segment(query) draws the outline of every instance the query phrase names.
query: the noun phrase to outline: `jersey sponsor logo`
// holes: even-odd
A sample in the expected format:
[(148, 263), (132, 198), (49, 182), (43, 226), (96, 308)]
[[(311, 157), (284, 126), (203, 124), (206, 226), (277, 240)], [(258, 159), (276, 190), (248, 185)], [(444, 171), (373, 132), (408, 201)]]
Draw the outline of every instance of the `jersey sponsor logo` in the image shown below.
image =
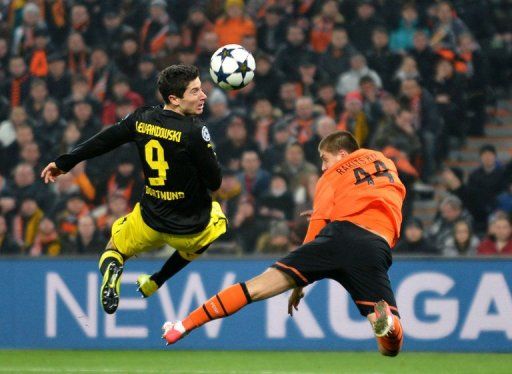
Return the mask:
[(210, 135), (210, 134), (206, 126), (203, 126), (202, 129), (202, 138), (207, 142), (209, 142), (211, 138)]
[(184, 199), (185, 197), (185, 193), (181, 191), (161, 191), (153, 189), (149, 186), (145, 186), (145, 193), (153, 197), (164, 200), (171, 201), (175, 200)]
[(176, 142), (180, 142), (182, 133), (183, 132), (169, 129), (155, 125), (138, 121), (136, 121), (136, 131), (140, 133), (150, 135), (159, 138)]

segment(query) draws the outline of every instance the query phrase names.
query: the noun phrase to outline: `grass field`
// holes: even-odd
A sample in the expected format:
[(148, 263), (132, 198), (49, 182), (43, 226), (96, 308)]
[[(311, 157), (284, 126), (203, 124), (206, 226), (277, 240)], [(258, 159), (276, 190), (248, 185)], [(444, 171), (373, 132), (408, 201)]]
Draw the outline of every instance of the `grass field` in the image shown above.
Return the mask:
[(352, 373), (436, 373), (512, 373), (512, 354), (460, 354), (438, 353), (405, 353), (395, 358), (383, 357), (376, 353), (324, 352), (271, 352), (225, 351), (70, 351), (51, 350), (47, 351), (0, 351), (0, 373), (134, 373), (221, 374), (256, 373), (267, 374)]

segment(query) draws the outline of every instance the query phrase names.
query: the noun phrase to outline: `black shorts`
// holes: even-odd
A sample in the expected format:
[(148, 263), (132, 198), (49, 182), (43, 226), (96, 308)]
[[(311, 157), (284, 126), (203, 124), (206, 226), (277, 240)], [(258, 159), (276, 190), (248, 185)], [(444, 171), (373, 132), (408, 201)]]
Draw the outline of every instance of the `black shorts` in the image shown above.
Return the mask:
[(398, 315), (395, 299), (387, 272), (392, 263), (391, 251), (389, 245), (383, 238), (348, 221), (333, 221), (323, 228), (314, 240), (300, 247), (275, 263), (272, 267), (282, 271), (294, 279), (297, 285), (302, 287), (324, 278), (332, 279), (340, 283), (349, 293), (363, 316), (373, 313), (373, 305), (380, 300), (385, 300), (390, 306), (393, 313)]

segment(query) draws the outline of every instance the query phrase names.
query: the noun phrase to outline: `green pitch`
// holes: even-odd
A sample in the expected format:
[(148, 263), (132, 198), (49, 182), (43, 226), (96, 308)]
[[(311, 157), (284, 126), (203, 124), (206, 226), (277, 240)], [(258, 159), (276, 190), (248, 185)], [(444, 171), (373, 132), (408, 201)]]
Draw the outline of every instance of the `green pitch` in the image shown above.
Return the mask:
[(269, 374), (352, 373), (367, 374), (392, 373), (466, 373), (510, 373), (512, 365), (512, 354), (460, 354), (438, 353), (404, 353), (395, 358), (383, 357), (376, 353), (326, 352), (304, 352), (192, 351), (175, 351), (171, 348), (167, 351), (23, 351), (0, 351), (0, 373), (133, 373), (218, 374), (256, 373)]

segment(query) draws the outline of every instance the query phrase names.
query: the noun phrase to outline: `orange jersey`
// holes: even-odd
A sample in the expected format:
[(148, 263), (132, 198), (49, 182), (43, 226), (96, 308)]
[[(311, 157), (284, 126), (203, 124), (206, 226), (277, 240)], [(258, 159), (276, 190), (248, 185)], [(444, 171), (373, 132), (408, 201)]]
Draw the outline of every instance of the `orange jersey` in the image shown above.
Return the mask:
[(377, 234), (385, 238), (390, 246), (394, 246), (399, 236), (402, 219), (401, 209), (406, 192), (405, 188), (399, 178), (394, 163), (380, 152), (367, 149), (359, 149), (346, 157), (327, 170), (318, 181), (315, 192), (311, 222), (315, 220), (334, 221), (349, 221)]

